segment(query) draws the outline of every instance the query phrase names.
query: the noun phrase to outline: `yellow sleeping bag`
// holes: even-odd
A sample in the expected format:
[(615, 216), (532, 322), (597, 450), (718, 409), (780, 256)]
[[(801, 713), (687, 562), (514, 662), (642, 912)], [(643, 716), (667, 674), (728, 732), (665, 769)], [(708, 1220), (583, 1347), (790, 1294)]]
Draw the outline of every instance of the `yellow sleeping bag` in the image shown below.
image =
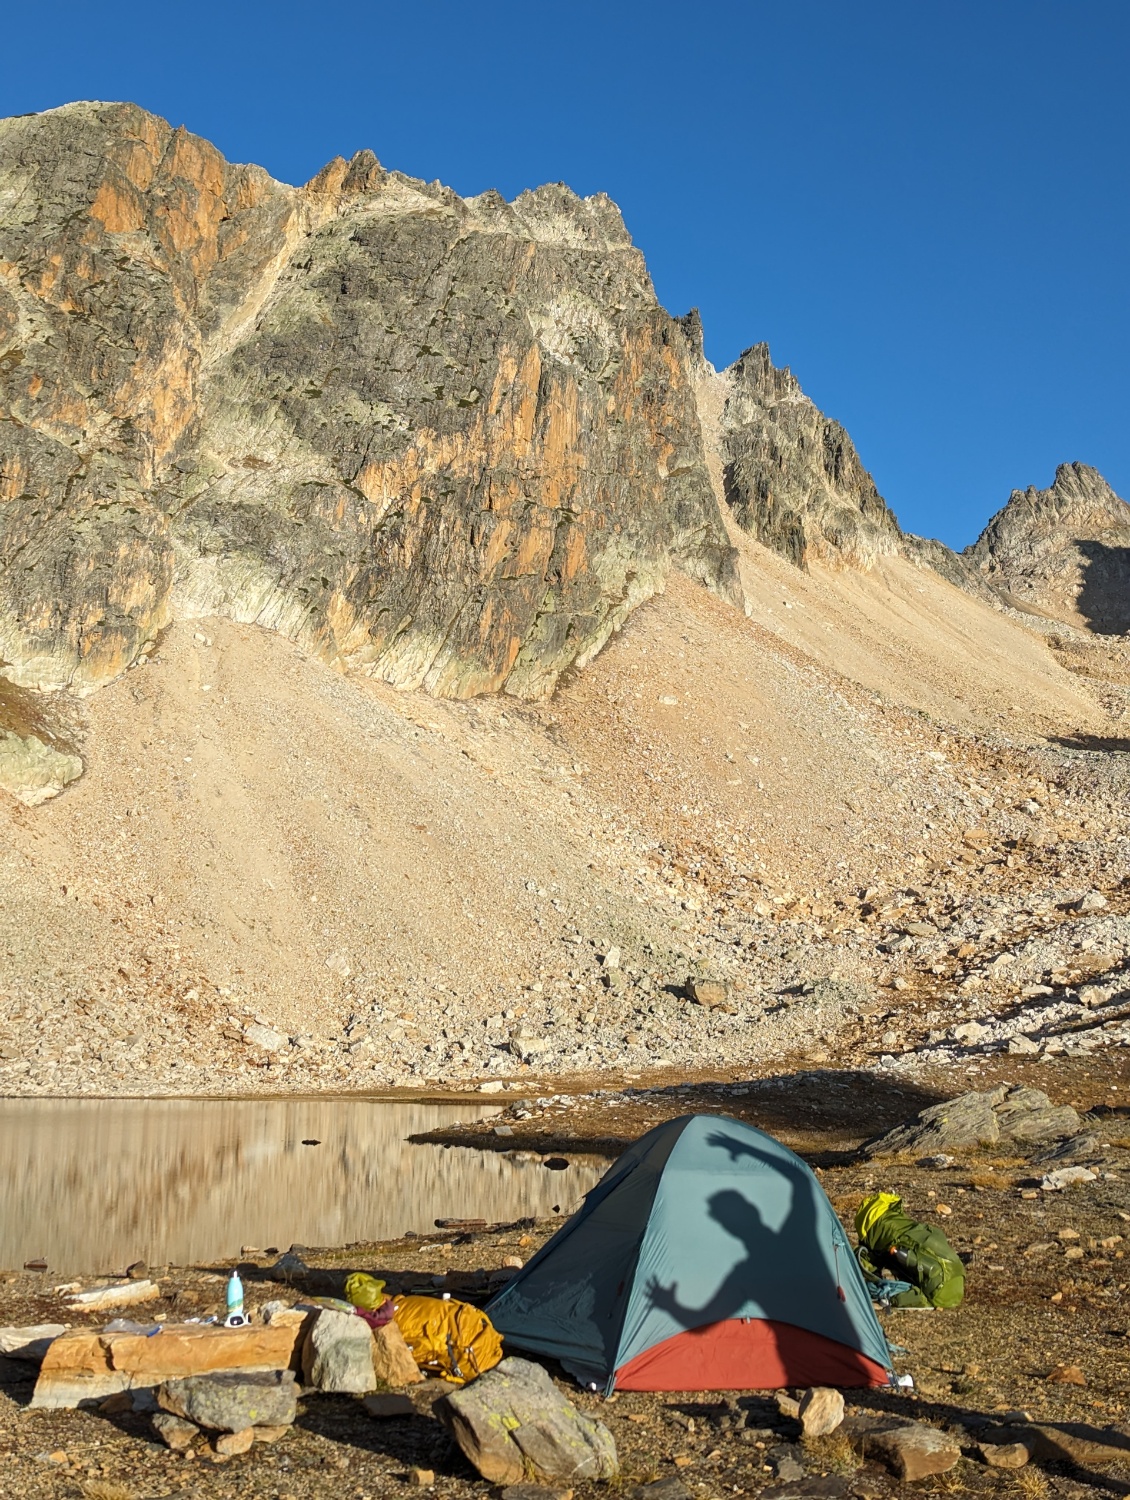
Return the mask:
[(498, 1364), (502, 1357), (502, 1339), (484, 1312), (469, 1304), (452, 1299), (407, 1295), (394, 1298), (394, 1317), (419, 1369), (459, 1384), (464, 1384)]

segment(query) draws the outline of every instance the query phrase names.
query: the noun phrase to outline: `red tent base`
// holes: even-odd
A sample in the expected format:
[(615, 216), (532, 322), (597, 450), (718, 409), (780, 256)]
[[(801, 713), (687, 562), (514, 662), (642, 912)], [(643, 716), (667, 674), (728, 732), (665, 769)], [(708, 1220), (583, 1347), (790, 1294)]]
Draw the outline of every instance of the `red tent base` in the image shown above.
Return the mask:
[(616, 1372), (615, 1389), (649, 1391), (772, 1389), (801, 1386), (870, 1387), (887, 1385), (889, 1376), (883, 1367), (846, 1345), (786, 1323), (759, 1319), (731, 1319), (679, 1333), (639, 1354)]

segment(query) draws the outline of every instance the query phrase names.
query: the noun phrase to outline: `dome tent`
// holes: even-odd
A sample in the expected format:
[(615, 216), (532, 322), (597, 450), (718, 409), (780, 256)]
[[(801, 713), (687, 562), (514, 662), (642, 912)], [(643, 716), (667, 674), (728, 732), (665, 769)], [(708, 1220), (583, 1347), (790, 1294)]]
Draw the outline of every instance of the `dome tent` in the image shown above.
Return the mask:
[(811, 1168), (779, 1142), (748, 1124), (723, 1116), (690, 1114), (653, 1128), (618, 1158), (576, 1213), (491, 1302), (486, 1312), (509, 1345), (556, 1359), (583, 1384), (605, 1389), (668, 1390), (765, 1389), (802, 1385), (877, 1386), (893, 1381), (889, 1350), (843, 1228)]

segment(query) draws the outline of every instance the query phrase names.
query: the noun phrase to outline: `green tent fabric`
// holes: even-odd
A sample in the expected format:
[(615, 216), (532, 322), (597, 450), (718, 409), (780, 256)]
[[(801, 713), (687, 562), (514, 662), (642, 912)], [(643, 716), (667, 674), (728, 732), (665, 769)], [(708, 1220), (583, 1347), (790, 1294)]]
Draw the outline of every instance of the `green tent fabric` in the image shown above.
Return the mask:
[(673, 1389), (767, 1388), (798, 1384), (879, 1385), (891, 1379), (889, 1349), (843, 1228), (810, 1167), (774, 1138), (742, 1122), (719, 1115), (688, 1115), (657, 1126), (627, 1150), (586, 1198), (582, 1207), (487, 1306), (488, 1314), (509, 1345), (556, 1359), (582, 1383), (598, 1388)]

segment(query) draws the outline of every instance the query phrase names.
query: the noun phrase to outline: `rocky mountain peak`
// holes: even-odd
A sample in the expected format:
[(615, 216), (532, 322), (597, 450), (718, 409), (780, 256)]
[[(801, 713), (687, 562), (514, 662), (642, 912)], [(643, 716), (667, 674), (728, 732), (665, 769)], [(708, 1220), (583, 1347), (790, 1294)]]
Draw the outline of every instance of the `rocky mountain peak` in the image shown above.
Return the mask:
[(762, 542), (803, 568), (814, 558), (868, 568), (877, 556), (898, 550), (901, 532), (844, 428), (820, 412), (788, 368), (775, 368), (765, 342), (748, 349), (722, 376), (728, 391), (721, 421), (725, 495), (739, 524)]
[(211, 144), (130, 104), (89, 103), (0, 122), (0, 651), (8, 679), (29, 688), (91, 691), (124, 671), (173, 620), (214, 614), (275, 629), (326, 660), (440, 695), (548, 694), (564, 667), (589, 661), (633, 608), (662, 588), (672, 565), (736, 598), (735, 564), (705, 465), (685, 339), (663, 308), (616, 208), (604, 194), (582, 199), (561, 184), (540, 187), (507, 204), (495, 193), (464, 201), (449, 188), (386, 169), (368, 149), (332, 162), (301, 190), (274, 181), (262, 168), (229, 164)]
[(997, 586), (1006, 590), (1016, 603), (1104, 634), (1120, 634), (1130, 629), (1130, 505), (1120, 498), (1095, 468), (1077, 462), (1060, 464), (1051, 487), (1014, 490), (1005, 506), (992, 518), (966, 556)]

